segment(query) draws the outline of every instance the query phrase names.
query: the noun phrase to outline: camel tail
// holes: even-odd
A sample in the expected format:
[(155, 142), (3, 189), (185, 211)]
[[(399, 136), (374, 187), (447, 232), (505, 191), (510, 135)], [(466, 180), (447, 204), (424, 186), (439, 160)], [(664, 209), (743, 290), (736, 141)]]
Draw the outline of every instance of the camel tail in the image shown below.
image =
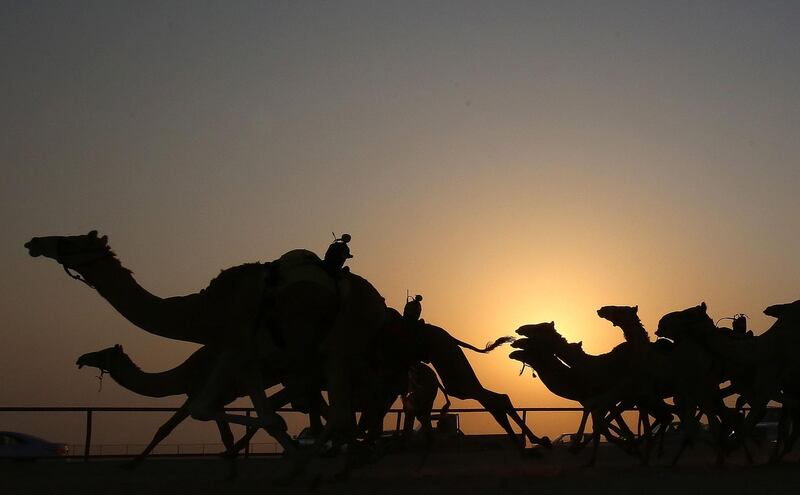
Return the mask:
[(483, 353), (487, 353), (502, 345), (515, 341), (515, 337), (509, 336), (505, 336), (497, 339), (496, 341), (488, 343), (483, 349), (478, 348), (469, 344), (454, 338), (454, 339), (460, 347), (467, 348), (476, 352)]

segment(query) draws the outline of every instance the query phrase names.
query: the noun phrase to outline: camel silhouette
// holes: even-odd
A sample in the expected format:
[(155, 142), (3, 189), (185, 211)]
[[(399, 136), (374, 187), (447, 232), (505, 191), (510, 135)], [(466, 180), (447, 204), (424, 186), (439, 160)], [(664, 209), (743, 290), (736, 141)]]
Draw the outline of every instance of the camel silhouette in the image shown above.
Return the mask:
[[(666, 428), (673, 420), (672, 408), (661, 397), (669, 394), (674, 387), (661, 381), (654, 379), (651, 358), (655, 357), (657, 363), (663, 360), (664, 351), (671, 348), (663, 343), (653, 344), (638, 315), (638, 306), (612, 306), (608, 305), (597, 310), (598, 316), (609, 321), (612, 325), (621, 329), (626, 342), (619, 345), (615, 350), (627, 356), (632, 375), (637, 377), (639, 424), (644, 430), (643, 462), (648, 464), (652, 445), (653, 430), (658, 432), (659, 454), (663, 453), (663, 441)], [(630, 408), (634, 404), (625, 404), (626, 408)], [(654, 418), (654, 423), (650, 422), (649, 416)]]
[[(724, 363), (714, 355), (703, 336), (708, 334), (703, 331), (717, 331), (712, 319), (707, 315), (707, 305), (703, 301), (700, 305), (666, 314), (659, 321), (656, 336), (671, 340), (674, 344), (670, 352), (665, 354), (668, 358), (661, 368), (654, 366), (655, 370), (668, 370), (668, 373), (661, 373), (656, 379), (664, 381), (672, 381), (676, 408), (685, 434), (684, 439), (673, 462), (677, 462), (678, 458), (685, 448), (690, 445), (697, 436), (700, 428), (698, 418), (701, 414), (706, 416), (712, 435), (713, 442), (717, 452), (717, 463), (722, 463), (728, 450), (727, 444), (733, 435), (745, 449), (746, 455), (752, 459), (745, 443), (741, 441), (743, 437), (741, 417), (735, 410), (727, 407), (723, 401), (724, 393), (718, 386), (726, 379)], [(668, 368), (669, 362), (674, 365)]]
[(434, 370), (422, 363), (414, 363), (408, 371), (408, 392), (402, 396), (404, 415), (403, 433), (408, 438), (412, 435), (415, 420), (420, 423), (420, 432), (428, 444), (432, 441), (433, 431), (431, 421), (431, 417), (434, 401), (440, 389), (445, 397), (445, 403), (441, 410), (442, 415), (446, 415), (451, 403), (447, 391), (440, 383)]
[(524, 449), (524, 443), (513, 430), (509, 418), (521, 429), (522, 433), (532, 444), (550, 447), (551, 443), (548, 437), (537, 437), (517, 413), (508, 395), (486, 389), (481, 383), (463, 352), (462, 347), (481, 353), (487, 353), (504, 344), (512, 341), (513, 337), (502, 337), (481, 349), (456, 339), (442, 328), (429, 323), (411, 324), (418, 354), (414, 356), (420, 361), (431, 364), (438, 374), (448, 394), (459, 399), (472, 399), (478, 401), (494, 418), (519, 448)]
[[(630, 403), (635, 395), (635, 382), (629, 374), (625, 356), (618, 352), (595, 356), (587, 354), (582, 350), (582, 343), (569, 343), (555, 328), (554, 321), (536, 324), (523, 325), (516, 332), (524, 337), (511, 344), (517, 349), (508, 356), (530, 366), (549, 390), (557, 395), (581, 403), (584, 411), (576, 437), (582, 438), (588, 416), (592, 417), (594, 431), (592, 435), (593, 447), (588, 465), (593, 465), (596, 461), (600, 437), (604, 436), (611, 442), (620, 446), (629, 453), (638, 454), (634, 441), (634, 435), (620, 414), (620, 403), (625, 401)], [(576, 450), (581, 445), (574, 442), (570, 449)], [(614, 431), (618, 436), (612, 435), (610, 430)]]
[[(145, 449), (124, 467), (134, 468), (141, 464), (153, 449), (162, 441), (181, 423), (189, 417), (189, 404), (194, 393), (202, 388), (216, 356), (214, 351), (208, 347), (202, 347), (189, 356), (183, 363), (169, 370), (156, 373), (148, 373), (141, 370), (124, 351), (120, 344), (102, 350), (81, 355), (76, 362), (79, 368), (86, 366), (93, 367), (109, 374), (120, 386), (140, 395), (151, 397), (163, 397), (177, 395), (188, 395), (187, 399), (178, 409), (156, 432), (152, 440)], [(248, 428), (246, 433), (238, 442), (234, 442), (233, 434), (228, 423), (223, 421), (216, 421), (222, 441), (226, 449), (226, 457), (234, 461), (237, 452), (242, 449), (258, 430), (254, 428)], [(222, 408), (236, 399), (247, 395), (245, 384), (233, 380), (225, 389), (227, 396), (221, 397), (218, 407)], [(269, 398), (273, 407), (277, 409), (290, 402), (289, 390), (283, 389)], [(235, 465), (232, 461), (229, 477), (235, 477)], [(265, 380), (268, 387), (279, 382)]]
[[(290, 251), (273, 263), (250, 263), (224, 270), (204, 290), (184, 296), (160, 298), (143, 289), (112, 252), (106, 238), (93, 231), (86, 235), (37, 237), (25, 244), (31, 256), (49, 257), (61, 264), (67, 272), (91, 286), (130, 322), (150, 333), (168, 338), (208, 345), (217, 351), (206, 382), (189, 403), (189, 414), (196, 419), (226, 421), (264, 429), (277, 440), (289, 455), (297, 453), (296, 446), (286, 432), (285, 422), (274, 410), (267, 399), (258, 361), (263, 358), (273, 361), (273, 367), (282, 369), (290, 389), (313, 389), (308, 383), (309, 369), (319, 370), (327, 386), (330, 405), (328, 419), (317, 446), (323, 445), (332, 435), (352, 439), (356, 431), (351, 389), (355, 376), (367, 387), (371, 376), (366, 370), (375, 345), (374, 337), (383, 324), (386, 309), (383, 298), (365, 279), (344, 271), (336, 278), (330, 277), (316, 254), (303, 250)], [(225, 387), (234, 378), (243, 382), (257, 412), (256, 418), (224, 413), (213, 406), (226, 394)]]
[(767, 331), (759, 335), (737, 337), (729, 330), (717, 328), (705, 312), (705, 305), (683, 311), (677, 318), (659, 324), (659, 334), (674, 340), (692, 342), (697, 346), (703, 346), (720, 365), (724, 371), (722, 379), (732, 382), (723, 394), (738, 393), (737, 408), (748, 403), (750, 410), (736, 429), (738, 439), (746, 449), (746, 441), (752, 437), (757, 423), (765, 416), (769, 402), (773, 400), (782, 403), (785, 410), (779, 426), (779, 436), (771, 460), (776, 463), (788, 452), (795, 440), (791, 439), (788, 432), (794, 409), (791, 404), (795, 403), (799, 388), (796, 379), (799, 375), (794, 355), (797, 344), (798, 315), (800, 307), (796, 302), (771, 306), (765, 310), (766, 314), (779, 318)]

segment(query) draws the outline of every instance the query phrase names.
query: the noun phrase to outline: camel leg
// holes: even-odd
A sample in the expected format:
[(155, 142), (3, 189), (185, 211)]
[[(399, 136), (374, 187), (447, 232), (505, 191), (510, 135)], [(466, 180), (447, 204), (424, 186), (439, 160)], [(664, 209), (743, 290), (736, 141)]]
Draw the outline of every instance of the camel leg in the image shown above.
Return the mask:
[(264, 417), (248, 418), (242, 415), (227, 414), (218, 407), (218, 399), (233, 382), (245, 382), (248, 391), (260, 387), (263, 394), (263, 380), (259, 372), (252, 369), (252, 363), (242, 364), (243, 353), (232, 350), (220, 352), (220, 353), (211, 370), (209, 376), (200, 393), (191, 398), (189, 406), (189, 411), (192, 418), (202, 421), (220, 420), (237, 424), (267, 428), (272, 426), (285, 427), (283, 419), (268, 406), (264, 412)]
[(791, 418), (789, 429), (790, 427), (790, 432), (783, 445), (783, 448), (778, 458), (778, 462), (780, 462), (784, 455), (785, 455), (793, 450), (795, 444), (800, 436), (800, 428), (798, 428), (798, 415), (795, 411)]
[(327, 405), (325, 404), (321, 394), (317, 393), (310, 406), (309, 413), (309, 425), (312, 435), (315, 437), (319, 436), (322, 432), (323, 426), (321, 419), (327, 413), (325, 410)]
[(122, 465), (126, 468), (131, 469), (139, 466), (154, 448), (163, 440), (183, 421), (189, 416), (188, 399), (156, 432), (153, 438), (146, 448), (138, 455), (134, 459)]
[[(626, 453), (631, 454), (640, 455), (633, 441), (633, 433), (627, 425), (620, 413), (615, 407), (609, 411), (607, 420), (605, 415), (597, 416), (602, 418), (601, 424), (594, 424), (594, 431), (605, 436), (610, 443), (613, 443), (623, 449)], [(618, 423), (616, 427), (611, 423), (612, 419)], [(615, 432), (617, 436), (612, 435), (609, 430)]]
[[(235, 442), (229, 450), (235, 455), (247, 446), (247, 445), (252, 439), (259, 430), (257, 427), (246, 426), (246, 432), (239, 440)], [(228, 455), (227, 453), (224, 455)]]
[[(221, 421), (215, 421), (220, 434), (221, 439), (226, 449), (224, 456), (229, 465), (229, 471), (226, 480), (234, 480), (237, 476), (237, 467), (236, 463), (237, 451), (233, 449), (235, 448), (234, 437), (229, 424)], [(248, 433), (250, 431), (248, 427)]]
[[(248, 426), (262, 427), (280, 443), (285, 450), (289, 451), (294, 450), (294, 444), (286, 433), (286, 424), (282, 417), (275, 412), (268, 401), (264, 392), (264, 382), (259, 369), (253, 368), (255, 363), (251, 362), (243, 365), (239, 362), (242, 358), (241, 353), (234, 351), (223, 351), (217, 360), (202, 391), (190, 401), (189, 410), (192, 417), (202, 421), (221, 421)], [(217, 406), (218, 398), (226, 387), (235, 381), (243, 383), (250, 397), (257, 412), (257, 417), (247, 417), (243, 415), (226, 413)]]
[(643, 444), (642, 465), (646, 466), (649, 465), (652, 437), (652, 425), (650, 421), (649, 413), (644, 410), (640, 409), (640, 417), (639, 421), (643, 430), (640, 434), (640, 439), (643, 438)]
[(694, 441), (699, 430), (699, 419), (696, 413), (697, 407), (695, 403), (682, 398), (675, 397), (676, 407), (680, 403), (678, 415), (680, 419), (682, 434), (681, 442), (677, 452), (669, 464), (673, 466), (676, 465), (686, 448)]
[(516, 444), (522, 449), (522, 443), (517, 437), (508, 419), (509, 416), (522, 429), (522, 434), (528, 437), (532, 444), (537, 444), (549, 447), (551, 442), (547, 437), (539, 438), (529, 429), (516, 412), (508, 396), (485, 389), (481, 389), (474, 398), (483, 405), (486, 410), (489, 411), (498, 423), (507, 433), (515, 444)]
[(589, 410), (584, 407), (578, 430), (575, 435), (568, 448), (569, 451), (575, 453), (579, 452), (585, 446), (584, 437), (584, 433), (587, 422), (589, 415)]
[(597, 452), (598, 452), (602, 425), (604, 424), (603, 415), (598, 414), (596, 410), (591, 412), (593, 424), (592, 440), (593, 444), (590, 458), (586, 465), (587, 467), (591, 467), (595, 465), (597, 457)]
[(787, 452), (786, 447), (789, 441), (789, 439), (796, 429), (790, 421), (788, 409), (790, 409), (785, 404), (782, 408), (777, 428), (777, 438), (769, 460), (770, 464), (775, 464), (779, 463), (784, 454)]
[[(232, 453), (235, 455), (245, 448), (259, 430), (259, 428), (252, 426), (246, 426), (246, 433), (237, 441), (228, 448), (226, 443), (227, 452), (225, 454), (226, 456)], [(290, 395), (287, 389), (282, 389), (277, 392), (268, 398), (273, 409), (278, 409), (289, 403), (290, 399)], [(231, 431), (229, 427), (227, 431)], [(218, 421), (218, 427), (220, 424)]]
[[(201, 420), (213, 420), (264, 428), (283, 448), (285, 452), (291, 454), (296, 450), (296, 445), (286, 432), (287, 426), (283, 418), (274, 411), (264, 391), (264, 382), (260, 370), (253, 367), (254, 362), (244, 366), (237, 364), (237, 353), (232, 351), (222, 352), (220, 358), (212, 371), (209, 379), (200, 395), (190, 401), (189, 410), (192, 417)], [(245, 385), (257, 414), (255, 418), (242, 415), (227, 413), (214, 406), (215, 398), (219, 396), (218, 392), (234, 379), (236, 379)]]
[(413, 429), (415, 418), (415, 416), (412, 404), (413, 396), (410, 394), (402, 398), (403, 410), (404, 418), (403, 431), (402, 429), (403, 435), (406, 439), (410, 439), (413, 433)]
[[(614, 407), (610, 412), (610, 417), (614, 419), (617, 423), (618, 427), (618, 431), (617, 432), (620, 437), (620, 439), (624, 439), (627, 443), (633, 445), (635, 448), (635, 435), (631, 429), (628, 426), (621, 414), (618, 408)], [(606, 424), (610, 426), (610, 422)]]

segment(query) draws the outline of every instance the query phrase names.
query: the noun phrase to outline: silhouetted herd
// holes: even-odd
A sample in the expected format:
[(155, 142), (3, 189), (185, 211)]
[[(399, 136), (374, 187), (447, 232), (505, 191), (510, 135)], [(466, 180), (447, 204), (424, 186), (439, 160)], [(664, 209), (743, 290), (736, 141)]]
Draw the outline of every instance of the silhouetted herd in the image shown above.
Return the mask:
[[(127, 319), (149, 333), (202, 345), (184, 363), (162, 373), (143, 373), (118, 345), (79, 357), (78, 366), (92, 366), (109, 373), (123, 387), (147, 396), (187, 395), (185, 403), (160, 429), (146, 450), (132, 462), (137, 465), (175, 426), (188, 417), (216, 421), (230, 459), (246, 444), (258, 428), (263, 428), (281, 444), (296, 474), (314, 453), (346, 449), (348, 463), (384, 440), (383, 421), (392, 404), (400, 397), (407, 415), (403, 437), (410, 438), (416, 418), (427, 447), (434, 438), (430, 415), (438, 389), (453, 397), (478, 400), (522, 450), (525, 444), (510, 424), (515, 422), (526, 439), (544, 449), (551, 447), (549, 438), (536, 436), (516, 412), (507, 395), (484, 389), (461, 349), (486, 352), (513, 340), (511, 358), (521, 362), (555, 394), (579, 402), (585, 410), (570, 450), (593, 444), (590, 462), (595, 461), (601, 436), (648, 463), (654, 448), (662, 452), (667, 435), (681, 438), (671, 460), (676, 462), (687, 445), (700, 440), (712, 443), (719, 463), (734, 449), (743, 449), (748, 458), (758, 441), (758, 426), (773, 400), (781, 409), (771, 461), (779, 462), (793, 447), (800, 432), (800, 365), (796, 359), (800, 344), (800, 301), (772, 306), (764, 311), (777, 321), (759, 336), (747, 330), (744, 315), (734, 317), (732, 328), (719, 328), (707, 313), (706, 303), (662, 316), (653, 343), (639, 320), (637, 307), (605, 306), (597, 314), (622, 330), (625, 342), (603, 355), (588, 355), (579, 343), (566, 341), (551, 322), (521, 326), (516, 339), (504, 337), (481, 349), (455, 339), (446, 330), (421, 320), (421, 296), (410, 298), (403, 314), (387, 306), (372, 285), (342, 265), (350, 256), (347, 234), (334, 241), (323, 260), (307, 250), (294, 250), (271, 262), (246, 264), (222, 271), (202, 292), (163, 299), (142, 289), (108, 246), (107, 239), (93, 231), (86, 235), (38, 237), (25, 244), (32, 256), (46, 256), (60, 263), (68, 274), (92, 287)], [(276, 410), (288, 404), (308, 414), (315, 444), (307, 450), (299, 447)], [(232, 414), (223, 408), (238, 397), (250, 397), (258, 414), (254, 417)], [(228, 423), (247, 425), (247, 434), (236, 442)], [(623, 413), (632, 409), (639, 416), (634, 428), (625, 422)], [(281, 390), (268, 396), (264, 390), (279, 384)], [(590, 417), (593, 433), (584, 434)]]

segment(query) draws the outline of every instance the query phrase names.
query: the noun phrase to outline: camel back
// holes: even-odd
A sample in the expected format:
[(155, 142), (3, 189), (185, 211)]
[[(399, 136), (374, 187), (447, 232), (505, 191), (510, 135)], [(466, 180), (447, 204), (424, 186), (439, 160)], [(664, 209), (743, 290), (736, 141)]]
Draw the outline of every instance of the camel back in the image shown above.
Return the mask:
[(314, 253), (310, 251), (302, 249), (296, 249), (286, 253), (273, 263), (277, 274), (277, 282), (280, 288), (302, 282), (315, 284), (333, 293), (336, 293), (336, 284), (334, 279), (324, 270), (321, 259)]

